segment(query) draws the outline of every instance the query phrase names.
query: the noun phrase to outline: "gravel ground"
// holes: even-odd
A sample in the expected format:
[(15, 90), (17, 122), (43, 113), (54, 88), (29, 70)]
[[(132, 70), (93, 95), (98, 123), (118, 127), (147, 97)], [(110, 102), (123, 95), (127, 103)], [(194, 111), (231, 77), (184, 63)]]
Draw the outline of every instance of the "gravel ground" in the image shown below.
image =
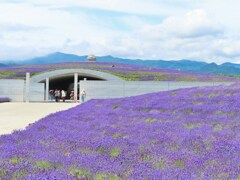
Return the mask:
[(0, 103), (0, 135), (6, 134), (10, 134), (13, 130), (21, 130), (25, 129), (28, 125), (28, 124), (33, 123), (48, 115), (49, 114), (68, 109), (77, 105), (79, 104), (77, 103), (14, 103), (11, 102), (7, 103)]

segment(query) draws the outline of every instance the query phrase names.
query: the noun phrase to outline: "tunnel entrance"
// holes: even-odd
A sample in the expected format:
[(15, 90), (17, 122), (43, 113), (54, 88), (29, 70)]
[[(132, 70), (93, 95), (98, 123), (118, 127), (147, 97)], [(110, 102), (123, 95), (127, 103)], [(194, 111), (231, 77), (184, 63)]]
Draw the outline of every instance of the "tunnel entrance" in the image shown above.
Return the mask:
[(26, 101), (38, 100), (39, 101), (49, 101), (50, 98), (49, 93), (50, 90), (56, 90), (54, 89), (64, 90), (68, 93), (66, 99), (69, 99), (70, 94), (73, 89), (74, 91), (74, 101), (76, 100), (77, 96), (79, 93), (79, 88), (82, 89), (78, 84), (79, 81), (84, 81), (85, 77), (87, 81), (109, 81), (120, 82), (124, 81), (120, 78), (114, 75), (107, 73), (99, 71), (87, 69), (59, 69), (61, 70), (56, 70), (42, 73), (37, 75), (33, 75), (30, 79), (29, 77), (30, 74), (26, 75), (29, 79), (25, 81), (28, 82), (28, 89), (31, 85), (31, 88), (30, 92), (26, 92)]
[[(66, 99), (70, 99), (70, 94), (74, 89), (74, 76), (72, 75), (64, 75), (66, 76), (58, 77), (51, 77), (49, 80), (49, 90), (62, 90), (66, 91)], [(86, 77), (86, 80), (91, 81), (91, 80), (95, 80), (104, 81), (104, 79), (97, 78), (88, 76), (80, 76), (79, 74), (78, 79), (78, 81), (83, 81)], [(46, 88), (46, 80), (44, 80), (40, 82), (45, 84), (45, 90)], [(79, 94), (79, 87), (78, 85), (78, 90), (77, 94)]]

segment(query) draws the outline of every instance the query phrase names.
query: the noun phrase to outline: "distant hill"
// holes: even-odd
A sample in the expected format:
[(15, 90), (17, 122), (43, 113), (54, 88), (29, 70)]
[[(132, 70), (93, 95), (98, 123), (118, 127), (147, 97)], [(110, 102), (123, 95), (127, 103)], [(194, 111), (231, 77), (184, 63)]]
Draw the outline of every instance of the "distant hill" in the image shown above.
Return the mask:
[(21, 64), (25, 65), (36, 64), (45, 64), (52, 63), (69, 62), (80, 62), (86, 60), (86, 57), (88, 56), (79, 56), (71, 54), (67, 54), (59, 52), (57, 52), (41, 57), (37, 57), (32, 59), (26, 60), (21, 62)]
[(0, 63), (0, 67), (7, 67), (7, 65), (6, 64)]
[(193, 61), (189, 60), (177, 60), (179, 61), (173, 60), (169, 61), (163, 60), (138, 60), (140, 59), (134, 60), (117, 58), (110, 56), (104, 56), (102, 57), (97, 57), (97, 61), (102, 62), (113, 62), (129, 64), (136, 65), (154, 67), (163, 68), (167, 69), (180, 70), (196, 72), (202, 67), (206, 65), (208, 64), (204, 62)]
[(221, 66), (228, 67), (233, 67), (240, 68), (240, 64), (236, 64), (228, 62), (221, 64)]
[[(109, 56), (99, 56), (101, 57), (97, 57), (97, 61), (100, 62), (104, 62), (119, 63), (143, 66), (162, 68), (166, 69), (179, 70), (194, 72), (201, 73), (220, 74), (227, 75), (240, 75), (240, 64), (236, 64), (228, 62), (224, 63), (225, 64), (218, 65), (214, 63), (208, 63), (199, 61), (185, 60), (152, 60), (128, 59), (120, 58)], [(69, 62), (82, 62), (86, 61), (87, 57), (88, 56), (80, 56), (72, 54), (68, 54), (59, 52), (57, 52), (45, 56), (33, 58), (33, 59), (24, 60), (20, 62), (17, 62), (11, 61), (12, 64), (16, 63), (18, 65), (44, 64), (52, 63)]]
[(208, 64), (202, 67), (199, 71), (199, 72), (215, 74), (234, 75), (240, 75), (240, 65), (230, 63), (226, 63), (224, 64), (218, 65), (214, 63), (209, 63), (211, 64)]
[(127, 59), (115, 58), (111, 56), (102, 56), (104, 57), (99, 57), (98, 56), (97, 61), (102, 62), (113, 62), (129, 64), (136, 65), (153, 67), (169, 69), (176, 70), (188, 71), (192, 72), (203, 73), (217, 74), (230, 75), (240, 75), (240, 64), (226, 63), (219, 65), (215, 63), (209, 63), (197, 61), (185, 60), (177, 60), (179, 61), (173, 60), (169, 61), (161, 60), (131, 60)]

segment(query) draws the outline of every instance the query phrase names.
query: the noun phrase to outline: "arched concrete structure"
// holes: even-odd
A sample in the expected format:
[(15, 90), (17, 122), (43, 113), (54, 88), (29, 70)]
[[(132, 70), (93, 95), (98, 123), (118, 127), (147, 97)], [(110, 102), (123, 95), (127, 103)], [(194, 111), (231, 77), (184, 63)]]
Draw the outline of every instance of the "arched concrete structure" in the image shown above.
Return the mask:
[(65, 69), (61, 70), (56, 70), (39, 74), (34, 76), (31, 79), (29, 73), (26, 73), (26, 80), (12, 79), (6, 79), (0, 80), (0, 97), (7, 97), (11, 99), (11, 101), (27, 102), (31, 102), (35, 101), (40, 102), (47, 100), (48, 102), (49, 83), (50, 84), (55, 81), (56, 83), (64, 81), (69, 84), (68, 78), (71, 82), (71, 88), (74, 82), (74, 95), (75, 97), (79, 87), (80, 92), (82, 87), (87, 90), (87, 99), (95, 99), (116, 98), (132, 96), (149, 93), (161, 91), (165, 91), (177, 89), (181, 88), (185, 88), (207, 86), (225, 85), (229, 85), (234, 82), (171, 82), (141, 81), (126, 81), (119, 78), (113, 75), (106, 73), (92, 70), (84, 69)]
[[(106, 73), (93, 70), (85, 69), (62, 69), (60, 70), (54, 70), (49, 72), (45, 72), (38, 75), (35, 75), (29, 79), (29, 83), (30, 85), (26, 86), (26, 90), (30, 88), (29, 87), (35, 87), (33, 91), (37, 91), (41, 89), (42, 89), (43, 93), (37, 93), (40, 94), (45, 94), (45, 100), (48, 101), (49, 97), (49, 82), (58, 79), (63, 79), (67, 77), (75, 77), (73, 78), (74, 84), (74, 89), (73, 87), (74, 93), (74, 100), (76, 101), (78, 98), (78, 87), (79, 76), (83, 80), (87, 78), (90, 79), (100, 80), (105, 81), (124, 82), (125, 81), (113, 75)], [(39, 85), (45, 83), (45, 87), (43, 90), (41, 87), (37, 87), (35, 85)], [(26, 91), (26, 97), (28, 97), (29, 92), (28, 94)], [(26, 98), (26, 101), (28, 101), (28, 98)], [(34, 95), (30, 96), (33, 97), (33, 96)]]
[(42, 73), (38, 75), (36, 75), (30, 78), (30, 83), (38, 83), (42, 81), (46, 80), (46, 78), (51, 78), (51, 79), (64, 77), (67, 76), (72, 75), (76, 73), (78, 74), (78, 75), (91, 77), (100, 79), (108, 81), (123, 81), (123, 80), (113, 75), (106, 73), (93, 70), (83, 69), (63, 69), (61, 70), (55, 70), (48, 72)]

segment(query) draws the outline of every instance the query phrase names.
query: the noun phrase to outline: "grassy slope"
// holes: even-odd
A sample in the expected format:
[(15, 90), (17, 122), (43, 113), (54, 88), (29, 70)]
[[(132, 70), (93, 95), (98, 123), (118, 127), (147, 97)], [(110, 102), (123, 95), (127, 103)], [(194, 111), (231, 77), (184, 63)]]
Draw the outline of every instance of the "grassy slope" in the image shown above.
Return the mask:
[(104, 100), (92, 100), (69, 110), (53, 114), (28, 127), (26, 131), (17, 131), (10, 135), (0, 137), (0, 177), (4, 179), (12, 177), (31, 179), (53, 177), (64, 179), (83, 178), (88, 179), (139, 179), (198, 179), (236, 179), (240, 177), (240, 85), (236, 84), (229, 87), (194, 88), (148, 94), (134, 97)]
[(98, 63), (82, 62), (75, 63), (68, 63), (48, 64), (40, 65), (22, 66), (16, 67), (0, 68), (0, 79), (11, 79), (13, 78), (24, 79), (26, 75), (26, 72), (30, 72), (32, 75), (37, 74), (48, 71), (67, 68), (77, 68), (90, 69), (110, 73), (119, 77), (126, 80), (157, 81), (215, 81), (213, 82), (220, 81), (239, 81), (240, 79), (231, 77), (206, 74), (200, 74), (181, 71), (147, 67), (131, 65), (115, 64), (114, 68), (112, 63), (102, 63), (96, 62)]

